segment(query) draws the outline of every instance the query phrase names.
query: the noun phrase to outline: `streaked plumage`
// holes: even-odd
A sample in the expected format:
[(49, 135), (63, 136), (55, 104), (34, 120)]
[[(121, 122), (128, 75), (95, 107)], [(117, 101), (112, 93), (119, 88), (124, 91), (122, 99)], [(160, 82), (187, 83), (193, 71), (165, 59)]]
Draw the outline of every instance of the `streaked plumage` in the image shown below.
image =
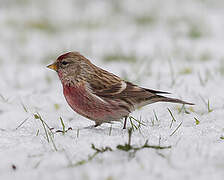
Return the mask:
[(169, 94), (165, 92), (148, 89), (142, 88), (129, 82), (123, 80), (117, 76), (98, 67), (94, 65), (87, 59), (83, 56), (77, 52), (69, 52), (58, 57), (55, 63), (48, 66), (48, 68), (54, 69), (58, 74), (63, 86), (64, 95), (68, 103), (74, 111), (87, 118), (91, 120), (95, 121), (96, 125), (97, 126), (103, 123), (114, 121), (118, 121), (123, 118), (125, 118), (124, 129), (126, 126), (126, 119), (131, 112), (138, 108), (152, 103), (159, 102), (166, 102), (179, 103), (193, 105), (193, 104), (178, 99), (170, 98), (159, 95), (160, 94)]

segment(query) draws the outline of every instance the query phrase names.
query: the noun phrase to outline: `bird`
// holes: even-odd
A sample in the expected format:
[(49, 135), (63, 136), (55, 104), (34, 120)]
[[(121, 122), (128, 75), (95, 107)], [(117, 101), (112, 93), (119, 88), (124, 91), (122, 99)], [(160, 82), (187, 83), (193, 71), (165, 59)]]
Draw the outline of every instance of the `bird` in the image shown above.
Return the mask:
[(128, 118), (130, 113), (139, 108), (157, 102), (167, 102), (193, 105), (195, 104), (174, 98), (166, 97), (162, 94), (171, 94), (167, 92), (144, 88), (127, 81), (91, 63), (92, 62), (78, 52), (67, 52), (67, 53), (60, 55), (55, 62), (46, 67), (49, 68), (57, 72), (59, 78), (62, 84), (64, 97), (71, 108), (77, 113), (90, 120), (95, 121), (95, 127), (99, 126), (103, 123), (109, 123), (112, 121), (119, 121), (124, 118), (123, 129), (126, 129), (127, 118)]

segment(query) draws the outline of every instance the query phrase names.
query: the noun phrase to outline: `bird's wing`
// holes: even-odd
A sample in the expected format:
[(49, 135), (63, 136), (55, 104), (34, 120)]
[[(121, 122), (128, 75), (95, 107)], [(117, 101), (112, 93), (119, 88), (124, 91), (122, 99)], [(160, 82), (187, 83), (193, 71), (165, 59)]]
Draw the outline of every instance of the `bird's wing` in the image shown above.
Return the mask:
[(142, 88), (129, 82), (121, 81), (120, 82), (103, 89), (96, 89), (92, 88), (90, 83), (90, 88), (92, 93), (100, 98), (105, 99), (110, 98), (114, 100), (121, 100), (132, 106), (136, 107), (140, 107), (148, 104), (161, 101), (165, 102), (169, 102), (185, 104), (194, 105), (191, 103), (189, 103), (178, 99), (170, 98), (159, 95), (157, 94), (170, 94), (166, 92)]
[(117, 82), (117, 83), (103, 89), (94, 89), (93, 86), (92, 87), (90, 83), (91, 92), (98, 96), (102, 97), (121, 98), (133, 98), (140, 99), (148, 97), (152, 95), (156, 95), (155, 92), (159, 93), (158, 92), (160, 91), (157, 91), (151, 90), (152, 92), (151, 91), (147, 89), (142, 88), (129, 82), (123, 81), (119, 81), (121, 82)]
[(126, 90), (127, 86), (127, 83), (125, 81), (122, 81), (118, 82), (114, 84), (108, 85), (110, 86), (105, 86), (103, 89), (102, 86), (99, 90), (99, 88), (97, 89), (93, 87), (95, 87), (94, 84), (89, 83), (90, 87), (90, 88), (92, 92), (93, 93), (99, 96), (106, 97), (115, 96), (122, 93), (122, 92)]

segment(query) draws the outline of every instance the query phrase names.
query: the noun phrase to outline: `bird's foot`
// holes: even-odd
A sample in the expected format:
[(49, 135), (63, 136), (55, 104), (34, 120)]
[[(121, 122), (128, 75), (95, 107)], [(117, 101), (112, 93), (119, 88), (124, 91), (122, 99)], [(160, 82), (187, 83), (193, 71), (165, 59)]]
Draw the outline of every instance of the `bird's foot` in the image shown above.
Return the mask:
[(84, 127), (84, 129), (92, 129), (101, 125), (102, 124), (98, 124), (96, 123), (95, 125), (91, 125), (91, 126)]
[(97, 127), (101, 125), (102, 124), (97, 124), (97, 123), (93, 126), (96, 127)]

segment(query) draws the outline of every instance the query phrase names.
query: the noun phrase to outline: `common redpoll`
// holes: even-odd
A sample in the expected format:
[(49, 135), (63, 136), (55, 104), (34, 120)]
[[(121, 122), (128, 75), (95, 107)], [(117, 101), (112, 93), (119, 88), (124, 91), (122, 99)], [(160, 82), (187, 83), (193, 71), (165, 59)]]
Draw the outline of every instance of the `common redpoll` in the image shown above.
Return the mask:
[(81, 115), (91, 120), (95, 121), (95, 128), (103, 123), (114, 121), (118, 121), (125, 117), (124, 128), (126, 128), (126, 124), (127, 118), (131, 112), (138, 108), (152, 103), (159, 102), (166, 102), (179, 103), (183, 104), (194, 105), (193, 104), (178, 99), (170, 98), (159, 95), (160, 94), (169, 94), (166, 92), (158, 91), (150, 89), (143, 88), (131, 83), (121, 79), (117, 76), (98, 67), (93, 64), (86, 58), (77, 52), (69, 52), (60, 56), (59, 56), (55, 62), (47, 67), (56, 71), (61, 81), (63, 88), (63, 92), (66, 99), (71, 108), (76, 112)]

